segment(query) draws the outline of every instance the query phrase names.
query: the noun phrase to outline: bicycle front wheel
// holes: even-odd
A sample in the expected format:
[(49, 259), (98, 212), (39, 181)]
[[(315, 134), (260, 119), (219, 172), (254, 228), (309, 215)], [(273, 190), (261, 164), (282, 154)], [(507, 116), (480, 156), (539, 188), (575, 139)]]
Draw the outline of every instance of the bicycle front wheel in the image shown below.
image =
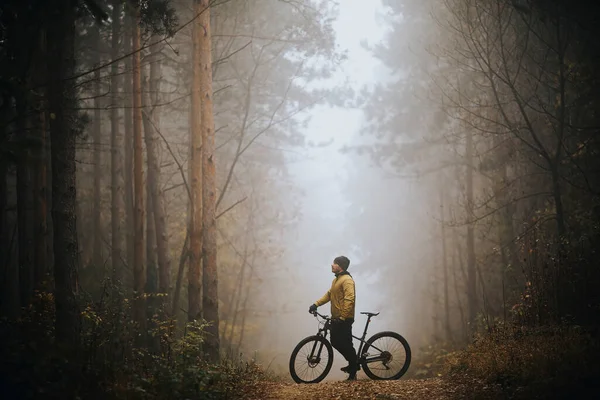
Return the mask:
[(289, 365), (290, 374), (296, 383), (317, 383), (323, 380), (327, 375), (332, 367), (333, 359), (333, 349), (330, 343), (325, 338), (316, 335), (305, 338), (296, 346), (291, 355)]
[(411, 351), (406, 339), (397, 333), (388, 331), (378, 333), (369, 338), (366, 343), (362, 353), (361, 361), (365, 374), (370, 378), (376, 380), (394, 380), (398, 379), (405, 374), (409, 367), (411, 360)]

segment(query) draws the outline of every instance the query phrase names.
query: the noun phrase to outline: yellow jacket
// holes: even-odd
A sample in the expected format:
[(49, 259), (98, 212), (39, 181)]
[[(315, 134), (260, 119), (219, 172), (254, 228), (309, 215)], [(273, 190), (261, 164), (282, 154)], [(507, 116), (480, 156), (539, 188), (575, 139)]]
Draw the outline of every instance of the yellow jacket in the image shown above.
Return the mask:
[(353, 279), (348, 272), (343, 272), (335, 276), (329, 291), (321, 298), (315, 302), (315, 305), (320, 306), (325, 304), (331, 300), (331, 310), (332, 318), (338, 318), (343, 320), (354, 319), (355, 309), (355, 284)]

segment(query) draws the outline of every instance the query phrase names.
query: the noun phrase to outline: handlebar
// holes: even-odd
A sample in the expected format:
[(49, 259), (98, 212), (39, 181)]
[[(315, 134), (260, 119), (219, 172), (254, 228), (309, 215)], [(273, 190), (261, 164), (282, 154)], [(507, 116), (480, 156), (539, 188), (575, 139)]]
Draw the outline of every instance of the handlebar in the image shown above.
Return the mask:
[(312, 314), (316, 317), (318, 316), (326, 320), (330, 320), (331, 318), (329, 316), (325, 315), (323, 315), (319, 313), (316, 311), (310, 313)]

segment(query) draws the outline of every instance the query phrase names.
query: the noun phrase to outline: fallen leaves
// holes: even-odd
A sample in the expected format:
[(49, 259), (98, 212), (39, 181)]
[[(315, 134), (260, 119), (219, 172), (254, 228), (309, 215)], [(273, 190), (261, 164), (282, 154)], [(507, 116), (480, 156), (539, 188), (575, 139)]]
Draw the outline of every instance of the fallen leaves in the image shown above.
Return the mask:
[(276, 382), (264, 382), (251, 393), (247, 392), (246, 400), (310, 400), (314, 399), (325, 400), (367, 399), (371, 400), (404, 400), (429, 399), (433, 400), (452, 399), (469, 399), (492, 400), (503, 398), (500, 389), (470, 378), (452, 379), (433, 378), (429, 379), (421, 379), (390, 381), (359, 380), (354, 382), (327, 382), (316, 384), (300, 384)]

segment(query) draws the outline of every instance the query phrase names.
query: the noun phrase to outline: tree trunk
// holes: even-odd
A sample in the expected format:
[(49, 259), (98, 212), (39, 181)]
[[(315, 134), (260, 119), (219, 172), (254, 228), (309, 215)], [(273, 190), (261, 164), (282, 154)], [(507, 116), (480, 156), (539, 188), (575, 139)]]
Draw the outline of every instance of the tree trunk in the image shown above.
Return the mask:
[(459, 249), (460, 244), (457, 239), (455, 245), (454, 250), (452, 254), (452, 268), (453, 282), (454, 290), (460, 317), (461, 324), (460, 325), (461, 329), (460, 336), (461, 339), (466, 339), (466, 333), (467, 333), (465, 316), (461, 299), (461, 294), (464, 294), (464, 290), (458, 286), (459, 280), (457, 277), (457, 273), (458, 263), (460, 263), (459, 259), (457, 263), (457, 252)]
[(476, 318), (477, 310), (476, 279), (476, 264), (474, 242), (474, 219), (473, 206), (474, 202), (473, 181), (473, 134), (471, 129), (467, 128), (466, 147), (466, 170), (467, 180), (466, 184), (467, 196), (467, 216), (468, 220), (467, 231), (467, 291), (468, 299), (469, 321), (471, 325), (471, 331), (473, 331)]
[(207, 329), (206, 345), (205, 350), (210, 360), (216, 363), (219, 359), (220, 342), (219, 337), (219, 316), (216, 223), (215, 215), (216, 195), (214, 118), (213, 109), (212, 68), (210, 10), (209, 0), (201, 0), (201, 9), (205, 10), (198, 19), (203, 27), (200, 37), (200, 83), (202, 100), (201, 104), (202, 158), (202, 219), (203, 223), (202, 246), (202, 263), (203, 267), (202, 280), (202, 306), (204, 319), (212, 324)]
[(78, 267), (78, 249), (76, 223), (76, 131), (72, 124), (76, 117), (74, 111), (76, 102), (73, 76), (75, 68), (75, 58), (74, 49), (76, 1), (66, 0), (53, 7), (48, 32), (48, 64), (49, 68), (48, 103), (50, 114), (49, 122), (51, 146), (52, 180), (52, 206), (55, 295), (56, 316), (55, 321), (55, 334), (58, 342), (76, 348), (79, 343), (81, 319), (76, 296), (78, 289), (77, 275)]
[(171, 315), (175, 318), (177, 314), (179, 307), (179, 303), (181, 290), (181, 286), (183, 281), (183, 277), (185, 266), (189, 258), (188, 243), (189, 245), (189, 223), (187, 232), (186, 230), (186, 235), (180, 256), (178, 269), (176, 281), (173, 296), (171, 307)]
[(0, 266), (3, 279), (0, 282), (0, 315), (4, 316), (10, 319), (16, 319), (19, 314), (18, 268), (17, 264), (13, 262), (12, 252), (13, 253), (14, 230), (16, 232), (16, 225), (12, 230), (9, 221), (7, 209), (8, 201), (8, 190), (7, 177), (8, 167), (6, 158), (0, 157), (0, 244)]
[(158, 336), (153, 334), (157, 327), (155, 323), (155, 317), (157, 316), (158, 304), (157, 292), (158, 286), (156, 247), (156, 235), (152, 205), (153, 200), (150, 191), (149, 186), (147, 186), (147, 207), (146, 230), (147, 234), (146, 247), (146, 284), (145, 289), (146, 295), (146, 316), (148, 324), (146, 335), (146, 343), (149, 349), (156, 352), (159, 347)]
[[(200, 278), (202, 250), (202, 153), (201, 100), (201, 72), (200, 57), (203, 26), (200, 18), (196, 18), (193, 24), (192, 38), (193, 44), (193, 77), (191, 99), (191, 127), (192, 153), (191, 162), (192, 168), (191, 190), (192, 194), (191, 205), (191, 219), (190, 252), (188, 278), (188, 320), (192, 321), (200, 318)], [(194, 0), (194, 15), (198, 15), (202, 9), (200, 0)]]
[[(245, 330), (247, 312), (248, 302), (249, 302), (251, 285), (247, 283), (246, 288), (246, 292), (244, 297), (244, 301), (242, 307), (242, 312), (241, 310), (242, 316), (241, 325), (237, 348), (239, 354), (241, 352), (241, 348), (243, 341)], [(254, 275), (254, 269), (250, 269), (250, 274), (248, 278), (248, 282), (251, 282)], [(253, 264), (255, 259), (253, 255)], [(255, 253), (256, 255), (256, 250)]]
[(232, 350), (233, 335), (238, 314), (245, 281), (244, 280), (245, 271), (247, 263), (248, 241), (248, 231), (246, 234), (244, 250), (240, 270), (236, 284), (232, 292), (228, 307), (229, 309), (225, 318), (227, 319), (232, 317), (232, 320), (230, 324), (226, 323), (223, 330), (224, 334), (224, 347), (228, 348), (230, 354)]
[[(32, 219), (33, 213), (33, 209), (31, 169), (32, 162), (29, 148), (23, 148), (17, 163), (17, 182), (16, 186), (17, 192), (18, 236), (19, 285), (20, 303), (20, 307), (26, 307), (30, 304), (33, 293), (34, 279), (33, 255), (32, 251), (33, 241), (33, 223)], [(19, 104), (17, 104), (18, 134), (24, 138), (30, 135), (30, 125), (27, 120), (28, 108), (24, 102), (24, 99), (18, 99)]]
[[(36, 114), (36, 134), (39, 139), (39, 146), (36, 151), (35, 164), (34, 187), (34, 200), (35, 204), (34, 221), (35, 225), (34, 236), (34, 287), (40, 289), (48, 273), (47, 222), (47, 167), (48, 163), (47, 150), (47, 123), (46, 112), (45, 89), (40, 89), (39, 97), (36, 100), (37, 107)], [(46, 49), (46, 37), (45, 30), (42, 28), (40, 32), (38, 54), (36, 60), (36, 71), (34, 79), (42, 86), (46, 84), (44, 63), (47, 58)]]
[[(158, 290), (157, 244), (156, 228), (155, 224), (154, 207), (155, 199), (152, 186), (156, 185), (153, 168), (159, 167), (151, 164), (157, 160), (151, 160), (150, 149), (152, 145), (153, 128), (151, 119), (153, 115), (149, 115), (144, 111), (143, 114), (144, 136), (147, 149), (147, 158), (148, 168), (146, 192), (147, 204), (146, 213), (146, 230), (147, 234), (146, 247), (146, 292), (149, 296), (147, 299), (147, 304), (148, 318), (150, 322), (149, 330), (155, 326), (150, 320), (157, 312), (158, 303), (156, 295)], [(148, 84), (147, 74), (144, 74), (143, 106), (146, 111), (150, 109), (150, 97), (149, 92), (153, 91)], [(149, 343), (155, 349), (154, 343)]]
[[(158, 292), (166, 296), (169, 292), (170, 285), (171, 263), (169, 252), (169, 247), (167, 227), (167, 220), (164, 197), (160, 187), (160, 166), (157, 143), (158, 139), (155, 129), (159, 128), (159, 110), (153, 107), (149, 116), (148, 127), (145, 133), (148, 167), (148, 176), (149, 194), (152, 198), (152, 210), (154, 218), (158, 264)], [(149, 93), (147, 103), (154, 106), (160, 103), (159, 91), (160, 75), (161, 71), (160, 58), (160, 50), (156, 44), (150, 48), (152, 56), (150, 68)], [(150, 40), (157, 43), (158, 37), (154, 37)], [(165, 301), (168, 297), (164, 297)]]
[(452, 335), (450, 321), (449, 292), (449, 285), (448, 268), (447, 255), (445, 223), (444, 202), (444, 197), (443, 182), (440, 182), (440, 221), (441, 234), (442, 256), (443, 279), (444, 311), (444, 320), (445, 340), (452, 340)]
[[(94, 71), (94, 81), (93, 88), (94, 98), (93, 103), (94, 107), (92, 127), (92, 132), (94, 145), (93, 150), (93, 185), (94, 189), (93, 202), (92, 230), (93, 240), (93, 250), (92, 263), (94, 268), (99, 268), (103, 265), (102, 252), (101, 204), (102, 191), (101, 184), (101, 176), (103, 172), (101, 152), (101, 144), (102, 140), (101, 129), (101, 103), (100, 70)], [(100, 48), (101, 39), (98, 25), (94, 28), (96, 37), (96, 48)], [(100, 54), (95, 50), (95, 61), (96, 65), (100, 63)]]
[[(131, 73), (133, 66), (132, 57), (127, 57), (124, 64), (127, 72), (124, 76), (124, 103), (127, 105), (124, 109), (124, 200), (126, 251), (126, 260), (128, 269), (131, 270), (134, 264), (134, 207), (133, 184), (133, 111), (132, 107), (133, 101), (133, 77)], [(124, 18), (124, 53), (129, 54), (132, 49), (132, 18)], [(129, 14), (132, 11), (125, 7)]]
[[(147, 237), (146, 244), (146, 284), (145, 289), (147, 294), (154, 296), (156, 295), (158, 287), (158, 275), (156, 249), (156, 235), (153, 212), (152, 211), (152, 204), (153, 200), (149, 192), (149, 188), (147, 186), (147, 203), (146, 226)], [(148, 305), (148, 309), (151, 310), (151, 315), (155, 313), (155, 301), (151, 300)]]
[[(133, 56), (133, 143), (134, 173), (134, 200), (135, 204), (134, 221), (134, 261), (133, 265), (134, 283), (134, 316), (140, 331), (145, 331), (145, 310), (144, 291), (145, 287), (144, 256), (144, 201), (143, 178), (143, 157), (142, 134), (142, 104), (141, 81), (141, 60), (140, 53), (138, 50)], [(132, 21), (132, 43), (134, 51), (140, 49), (140, 11), (138, 7), (133, 10)]]
[(560, 174), (558, 169), (558, 165), (551, 165), (552, 188), (552, 192), (555, 205), (556, 214), (557, 232), (558, 236), (561, 241), (565, 238), (566, 230), (565, 221), (565, 217), (562, 198), (560, 182)]
[[(120, 105), (119, 93), (119, 89), (120, 78), (118, 77), (119, 69), (119, 62), (114, 62), (111, 67), (111, 78), (110, 87), (112, 100), (110, 116), (111, 120), (111, 246), (112, 276), (113, 284), (117, 284), (121, 282), (123, 275), (123, 269), (121, 260), (122, 254), (121, 221), (122, 199), (121, 179), (122, 169), (122, 161), (121, 148), (122, 144), (119, 129), (119, 124), (118, 105)], [(113, 9), (112, 14), (112, 30), (111, 59), (116, 60), (119, 56), (119, 38), (121, 34), (120, 24), (121, 18), (121, 0), (113, 0), (112, 5)]]

